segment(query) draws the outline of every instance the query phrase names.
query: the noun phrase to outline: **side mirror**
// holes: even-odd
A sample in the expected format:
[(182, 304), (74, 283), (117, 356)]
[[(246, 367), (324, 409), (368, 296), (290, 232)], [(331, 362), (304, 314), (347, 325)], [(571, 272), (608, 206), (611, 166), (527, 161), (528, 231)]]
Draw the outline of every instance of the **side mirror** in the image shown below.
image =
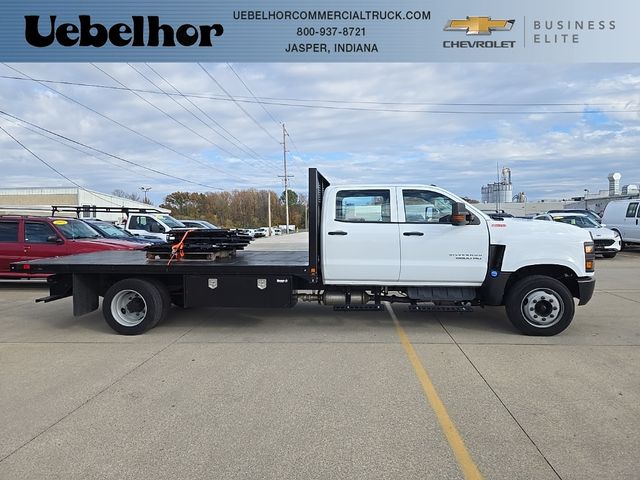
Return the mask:
[(455, 202), (453, 206), (451, 217), (451, 224), (457, 226), (468, 225), (470, 222), (470, 214), (466, 208), (465, 204), (460, 202)]
[(62, 244), (63, 242), (63, 240), (59, 237), (56, 235), (51, 235), (47, 237), (47, 243), (51, 243)]

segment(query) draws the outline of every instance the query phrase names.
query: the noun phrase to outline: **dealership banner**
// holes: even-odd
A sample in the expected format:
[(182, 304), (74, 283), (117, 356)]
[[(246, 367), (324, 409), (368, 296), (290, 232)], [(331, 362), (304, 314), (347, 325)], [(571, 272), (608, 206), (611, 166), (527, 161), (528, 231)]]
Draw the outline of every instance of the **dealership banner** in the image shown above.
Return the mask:
[(640, 62), (637, 34), (640, 3), (636, 0), (540, 0), (533, 2), (458, 0), (443, 1), (273, 0), (183, 0), (179, 1), (109, 0), (2, 0), (0, 20), (0, 60), (5, 61), (142, 61), (352, 62)]

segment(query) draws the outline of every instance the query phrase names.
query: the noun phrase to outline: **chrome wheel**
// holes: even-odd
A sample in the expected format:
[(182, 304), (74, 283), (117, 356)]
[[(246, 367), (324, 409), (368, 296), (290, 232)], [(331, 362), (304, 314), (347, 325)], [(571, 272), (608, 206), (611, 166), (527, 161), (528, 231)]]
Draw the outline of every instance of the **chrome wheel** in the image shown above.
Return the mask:
[(526, 322), (535, 327), (540, 328), (548, 328), (558, 323), (562, 317), (564, 312), (564, 303), (561, 297), (557, 293), (552, 290), (539, 288), (530, 291), (525, 295), (521, 304), (521, 312)]
[(127, 327), (131, 327), (139, 325), (146, 317), (147, 313), (147, 304), (143, 297), (137, 292), (133, 290), (122, 290), (115, 295), (111, 302), (111, 313), (114, 319), (120, 324)]

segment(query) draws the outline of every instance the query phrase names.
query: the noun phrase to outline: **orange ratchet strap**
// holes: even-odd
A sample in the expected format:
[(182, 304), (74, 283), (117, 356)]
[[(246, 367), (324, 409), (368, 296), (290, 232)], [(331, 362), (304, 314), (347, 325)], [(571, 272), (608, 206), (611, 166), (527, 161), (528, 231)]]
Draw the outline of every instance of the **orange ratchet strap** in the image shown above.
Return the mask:
[(181, 259), (184, 257), (184, 243), (186, 239), (191, 232), (196, 229), (191, 229), (186, 231), (179, 242), (172, 246), (172, 253), (169, 260), (167, 264), (168, 267), (174, 258)]

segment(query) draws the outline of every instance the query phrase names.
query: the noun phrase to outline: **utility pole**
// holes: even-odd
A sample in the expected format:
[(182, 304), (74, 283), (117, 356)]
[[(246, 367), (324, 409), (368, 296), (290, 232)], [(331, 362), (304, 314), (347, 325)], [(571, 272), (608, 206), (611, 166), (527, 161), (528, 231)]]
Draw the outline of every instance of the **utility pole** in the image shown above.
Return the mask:
[(286, 137), (288, 134), (286, 130), (285, 124), (283, 122), (282, 126), (283, 132), (283, 158), (284, 174), (285, 210), (286, 222), (285, 233), (288, 234), (289, 232), (289, 209), (288, 180), (290, 176), (287, 173), (287, 160)]
[(267, 191), (268, 214), (268, 236), (271, 236), (272, 226), (271, 207), (270, 194), (272, 193), (269, 191)]
[(588, 209), (588, 202), (587, 198), (589, 193), (589, 191), (588, 189), (584, 189), (585, 194), (584, 199), (585, 206), (585, 210)]

